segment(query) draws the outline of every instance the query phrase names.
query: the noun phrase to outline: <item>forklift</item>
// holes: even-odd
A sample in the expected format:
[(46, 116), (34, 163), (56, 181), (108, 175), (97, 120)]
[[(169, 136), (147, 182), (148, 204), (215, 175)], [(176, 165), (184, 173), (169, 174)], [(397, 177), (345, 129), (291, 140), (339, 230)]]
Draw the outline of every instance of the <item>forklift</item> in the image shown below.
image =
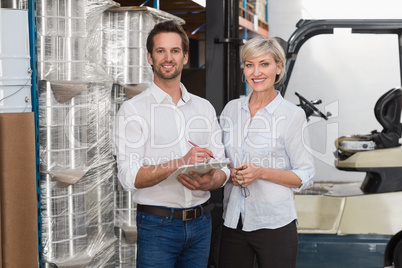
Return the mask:
[[(375, 117), (384, 129), (380, 131), (374, 130), (365, 134), (353, 134), (337, 138), (334, 142), (334, 165), (339, 170), (350, 172), (365, 172), (363, 183), (315, 183), (307, 192), (294, 195), (299, 221), (298, 229), (299, 235), (299, 248), (298, 267), (373, 267), (402, 268), (402, 148), (400, 141), (402, 130), (401, 118), (402, 104), (402, 88), (385, 89), (373, 108)], [(300, 20), (295, 31), (287, 42), (280, 38), (277, 38), (286, 53), (286, 77), (277, 89), (285, 97), (290, 78), (300, 49), (305, 42), (316, 35), (333, 34), (335, 29), (344, 28), (351, 29), (351, 34), (396, 34), (398, 38), (400, 75), (402, 81), (402, 20), (362, 20)], [(327, 121), (332, 114), (322, 112), (316, 107), (322, 100), (310, 101), (296, 91), (300, 106), (305, 112), (308, 119), (312, 116), (320, 117)]]

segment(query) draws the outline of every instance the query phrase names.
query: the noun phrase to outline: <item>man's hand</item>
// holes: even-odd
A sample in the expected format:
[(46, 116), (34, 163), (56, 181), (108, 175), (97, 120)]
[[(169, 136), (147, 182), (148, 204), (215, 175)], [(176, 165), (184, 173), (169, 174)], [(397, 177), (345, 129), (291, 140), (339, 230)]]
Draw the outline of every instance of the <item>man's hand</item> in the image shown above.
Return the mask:
[(212, 169), (207, 173), (202, 176), (200, 176), (196, 173), (192, 171), (188, 173), (194, 178), (189, 177), (184, 174), (180, 174), (177, 178), (177, 179), (182, 185), (191, 190), (198, 190), (207, 191), (212, 189), (214, 185), (214, 181), (213, 177), (215, 173), (216, 169)]
[(185, 156), (183, 156), (181, 160), (183, 165), (191, 165), (193, 164), (207, 162), (213, 155), (212, 151), (209, 150), (205, 148), (199, 147), (194, 147), (190, 149)]

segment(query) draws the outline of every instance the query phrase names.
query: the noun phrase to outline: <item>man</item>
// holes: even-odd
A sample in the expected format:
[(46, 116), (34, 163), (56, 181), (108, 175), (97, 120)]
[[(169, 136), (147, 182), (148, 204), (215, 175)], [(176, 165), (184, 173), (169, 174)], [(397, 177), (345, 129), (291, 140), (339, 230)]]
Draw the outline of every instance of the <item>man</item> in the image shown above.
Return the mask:
[[(211, 235), (211, 212), (213, 205), (208, 203), (210, 191), (223, 186), (230, 176), (227, 167), (215, 173), (214, 169), (202, 176), (191, 173), (192, 178), (181, 173), (177, 178), (167, 178), (182, 165), (201, 163), (213, 158), (224, 159), (224, 149), (221, 141), (222, 133), (213, 107), (208, 101), (189, 93), (180, 81), (183, 67), (188, 60), (189, 41), (182, 27), (171, 21), (156, 24), (147, 39), (147, 58), (154, 71), (154, 80), (148, 89), (122, 105), (116, 119), (115, 143), (117, 150), (118, 178), (125, 189), (133, 192), (134, 201), (138, 204), (137, 213), (137, 229), (138, 233), (137, 246), (137, 268), (162, 267), (180, 267), (203, 268), (207, 267)], [(191, 146), (191, 141), (199, 146)]]

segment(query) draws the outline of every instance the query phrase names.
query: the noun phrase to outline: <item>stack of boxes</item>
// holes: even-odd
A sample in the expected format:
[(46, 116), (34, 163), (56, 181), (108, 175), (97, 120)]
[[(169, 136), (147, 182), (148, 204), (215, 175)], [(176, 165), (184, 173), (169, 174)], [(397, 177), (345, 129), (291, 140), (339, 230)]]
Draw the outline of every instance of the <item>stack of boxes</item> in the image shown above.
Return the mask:
[(240, 0), (239, 4), (240, 10), (240, 16), (244, 17), (247, 20), (253, 23), (256, 30), (259, 26), (263, 29), (268, 30), (267, 15), (267, 0), (245, 0), (244, 1), (246, 1), (246, 7), (244, 10), (243, 6), (243, 0), (241, 0)]
[(255, 14), (256, 15), (257, 15), (259, 19), (265, 22), (267, 21), (266, 10), (267, 12), (267, 0), (248, 0), (248, 4), (249, 3), (254, 6)]

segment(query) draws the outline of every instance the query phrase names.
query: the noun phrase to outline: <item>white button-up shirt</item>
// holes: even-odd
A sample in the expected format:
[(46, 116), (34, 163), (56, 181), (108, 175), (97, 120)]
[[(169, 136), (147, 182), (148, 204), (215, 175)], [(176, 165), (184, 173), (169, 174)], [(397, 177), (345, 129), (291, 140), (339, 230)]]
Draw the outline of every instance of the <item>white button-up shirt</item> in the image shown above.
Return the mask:
[(284, 170), (291, 170), (301, 179), (302, 185), (299, 189), (293, 189), (263, 180), (258, 180), (248, 186), (250, 194), (246, 199), (241, 192), (241, 187), (235, 186), (231, 183), (226, 183), (224, 191), (224, 225), (230, 228), (236, 228), (241, 214), (242, 216), (244, 231), (251, 231), (264, 228), (275, 229), (285, 225), (297, 218), (293, 195), (293, 191), (299, 191), (308, 187), (312, 184), (315, 171), (313, 164), (313, 158), (309, 151), (308, 132), (306, 126), (306, 116), (302, 109), (287, 101), (277, 91), (277, 97), (265, 107), (259, 110), (250, 122), (249, 100), (252, 93), (246, 97), (229, 102), (225, 107), (220, 118), (226, 155), (231, 161), (231, 166), (235, 167), (245, 162), (249, 162), (260, 166)]
[[(189, 141), (212, 151), (215, 158), (220, 159), (225, 158), (222, 142), (222, 132), (213, 106), (206, 100), (188, 92), (182, 83), (181, 87), (182, 97), (176, 106), (172, 101), (172, 97), (153, 83), (146, 91), (123, 103), (117, 115), (114, 130), (118, 172), (118, 177), (124, 189), (133, 192), (134, 201), (139, 204), (171, 207), (178, 208), (185, 208), (200, 205), (209, 199), (210, 191), (190, 190), (177, 181), (170, 182), (164, 181), (149, 188), (136, 189), (134, 185), (138, 171), (144, 165), (159, 165), (171, 160), (183, 157), (192, 147)], [(229, 169), (223, 168), (224, 173), (229, 177)]]

